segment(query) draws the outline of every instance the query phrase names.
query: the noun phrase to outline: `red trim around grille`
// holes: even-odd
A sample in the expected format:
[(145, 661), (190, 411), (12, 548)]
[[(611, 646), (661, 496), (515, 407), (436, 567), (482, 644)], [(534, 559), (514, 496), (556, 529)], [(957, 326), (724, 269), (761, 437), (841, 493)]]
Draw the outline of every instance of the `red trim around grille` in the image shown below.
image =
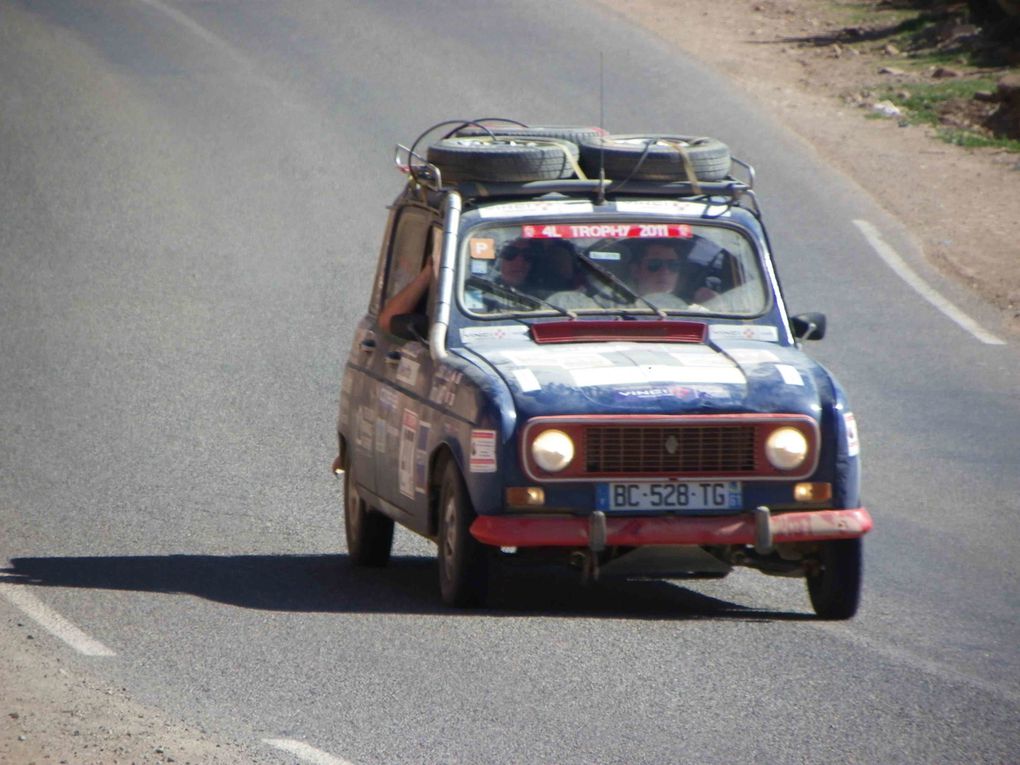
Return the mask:
[[(820, 438), (817, 422), (805, 414), (725, 414), (721, 415), (624, 415), (613, 417), (590, 415), (533, 418), (524, 427), (520, 440), (521, 462), (528, 477), (537, 482), (552, 482), (627, 479), (657, 479), (799, 480), (814, 474), (819, 458)], [(770, 432), (785, 425), (800, 429), (807, 439), (810, 450), (804, 465), (795, 471), (781, 471), (771, 465), (765, 455), (765, 440)], [(576, 453), (572, 464), (559, 473), (548, 473), (536, 465), (531, 456), (530, 444), (543, 430), (556, 429), (567, 433), (574, 442)], [(602, 459), (593, 454), (596, 447), (594, 435), (589, 443), (589, 432), (604, 435), (609, 432), (609, 457)], [(680, 453), (674, 460), (658, 445), (671, 437)], [(601, 437), (604, 452), (607, 438)]]

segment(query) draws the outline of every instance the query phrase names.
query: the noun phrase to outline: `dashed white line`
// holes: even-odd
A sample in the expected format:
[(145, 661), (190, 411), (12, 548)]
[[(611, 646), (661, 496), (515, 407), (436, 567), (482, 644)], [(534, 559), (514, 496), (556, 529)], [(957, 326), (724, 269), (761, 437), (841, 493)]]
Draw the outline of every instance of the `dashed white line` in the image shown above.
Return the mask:
[(89, 656), (116, 656), (115, 652), (100, 642), (92, 638), (62, 616), (39, 601), (35, 596), (28, 592), (25, 585), (0, 584), (0, 594), (21, 610), (41, 627), (82, 654)]
[(349, 761), (322, 751), (300, 741), (289, 739), (264, 739), (264, 743), (294, 755), (300, 760), (315, 765), (353, 765)]
[(875, 251), (891, 269), (920, 295), (950, 319), (983, 343), (991, 345), (1006, 345), (1005, 341), (984, 329), (975, 321), (949, 301), (924, 281), (882, 237), (878, 230), (869, 222), (864, 220), (853, 220), (855, 224)]

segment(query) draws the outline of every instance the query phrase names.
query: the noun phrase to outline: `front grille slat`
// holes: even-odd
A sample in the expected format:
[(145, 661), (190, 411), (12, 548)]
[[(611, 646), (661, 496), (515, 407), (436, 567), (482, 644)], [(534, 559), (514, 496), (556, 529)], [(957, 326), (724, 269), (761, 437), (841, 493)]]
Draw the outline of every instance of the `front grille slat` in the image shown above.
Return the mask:
[(755, 441), (756, 427), (752, 424), (707, 424), (703, 425), (595, 425), (585, 428), (585, 472), (597, 474), (701, 474), (706, 473), (753, 474), (757, 471)]

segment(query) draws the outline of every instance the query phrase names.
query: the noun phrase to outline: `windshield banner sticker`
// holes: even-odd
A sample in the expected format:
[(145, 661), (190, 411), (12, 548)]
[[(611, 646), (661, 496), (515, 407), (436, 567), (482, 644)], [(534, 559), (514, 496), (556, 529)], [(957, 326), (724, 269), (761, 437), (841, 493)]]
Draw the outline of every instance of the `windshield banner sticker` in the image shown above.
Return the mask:
[(469, 470), (474, 473), (496, 473), (496, 434), (494, 430), (471, 430), (471, 449), (469, 461)]
[(687, 224), (619, 224), (603, 223), (601, 224), (570, 224), (524, 225), (521, 229), (521, 234), (524, 239), (564, 238), (568, 239), (639, 238), (677, 238), (688, 239), (693, 237), (693, 228)]
[(728, 207), (719, 205), (707, 205), (699, 203), (673, 201), (669, 200), (643, 200), (639, 201), (618, 201), (616, 207), (619, 212), (636, 213), (651, 213), (696, 216), (716, 217), (730, 214)]
[(592, 203), (581, 200), (576, 201), (553, 201), (518, 203), (507, 205), (501, 205), (479, 208), (479, 214), (480, 218), (491, 218), (527, 216), (537, 214), (576, 214), (591, 213), (593, 209)]

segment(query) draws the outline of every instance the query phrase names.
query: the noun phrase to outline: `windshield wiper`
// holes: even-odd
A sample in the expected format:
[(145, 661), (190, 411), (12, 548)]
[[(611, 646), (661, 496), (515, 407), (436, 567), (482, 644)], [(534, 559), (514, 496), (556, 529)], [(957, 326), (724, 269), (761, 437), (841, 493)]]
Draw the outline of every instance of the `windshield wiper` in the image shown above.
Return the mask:
[(587, 255), (577, 250), (576, 255), (582, 263), (599, 276), (606, 282), (614, 286), (632, 301), (639, 301), (653, 310), (660, 318), (665, 319), (669, 317), (666, 311), (636, 293), (620, 279), (611, 272), (605, 269), (595, 262)]
[(510, 285), (501, 284), (479, 276), (469, 276), (466, 282), (467, 286), (473, 286), (502, 297), (508, 297), (531, 307), (545, 307), (553, 310), (572, 319), (576, 319), (577, 315), (573, 310), (567, 309), (549, 302), (543, 299), (521, 291)]

